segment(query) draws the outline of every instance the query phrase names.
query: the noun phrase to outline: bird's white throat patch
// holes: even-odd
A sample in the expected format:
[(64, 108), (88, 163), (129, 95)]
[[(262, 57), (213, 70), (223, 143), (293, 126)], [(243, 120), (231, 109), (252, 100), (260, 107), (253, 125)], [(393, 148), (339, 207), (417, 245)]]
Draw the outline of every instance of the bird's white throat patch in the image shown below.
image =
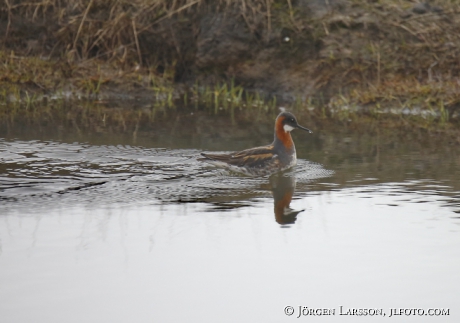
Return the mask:
[(289, 132), (293, 130), (295, 128), (289, 125), (285, 124), (284, 127), (283, 127), (285, 132)]

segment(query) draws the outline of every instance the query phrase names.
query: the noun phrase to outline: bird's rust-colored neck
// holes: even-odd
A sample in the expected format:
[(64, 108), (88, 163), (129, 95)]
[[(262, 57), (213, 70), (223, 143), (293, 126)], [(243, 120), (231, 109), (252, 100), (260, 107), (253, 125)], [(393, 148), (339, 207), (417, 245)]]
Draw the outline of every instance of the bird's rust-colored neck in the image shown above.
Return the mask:
[(290, 132), (285, 132), (283, 123), (284, 117), (280, 117), (276, 119), (275, 128), (275, 134), (276, 138), (282, 142), (287, 149), (291, 149), (294, 145)]
[(282, 197), (278, 199), (275, 196), (274, 212), (276, 221), (281, 224), (285, 224), (285, 210), (290, 208), (289, 207), (293, 197), (294, 189), (290, 187)]

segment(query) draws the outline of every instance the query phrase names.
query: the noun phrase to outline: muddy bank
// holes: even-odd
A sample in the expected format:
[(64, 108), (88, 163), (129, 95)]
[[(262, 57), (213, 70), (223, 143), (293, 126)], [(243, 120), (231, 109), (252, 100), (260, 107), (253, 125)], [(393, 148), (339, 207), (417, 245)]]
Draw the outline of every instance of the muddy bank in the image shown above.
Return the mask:
[(332, 109), (343, 106), (393, 107), (399, 109), (419, 109), (436, 110), (451, 116), (457, 113), (460, 100), (459, 89), (460, 4), (437, 1), (422, 4), (409, 1), (295, 0), (275, 1), (244, 0), (240, 2), (195, 0), (169, 1), (129, 1), (106, 2), (97, 0), (37, 1), (26, 2), (9, 0), (0, 4), (0, 34), (4, 35), (2, 42), (0, 81), (3, 99), (26, 98), (42, 93), (73, 97), (83, 96), (94, 99), (109, 98), (151, 98), (153, 94), (170, 100), (176, 98), (195, 85), (208, 86), (233, 82), (266, 98), (277, 97), (278, 101), (295, 102), (306, 105), (312, 102)]

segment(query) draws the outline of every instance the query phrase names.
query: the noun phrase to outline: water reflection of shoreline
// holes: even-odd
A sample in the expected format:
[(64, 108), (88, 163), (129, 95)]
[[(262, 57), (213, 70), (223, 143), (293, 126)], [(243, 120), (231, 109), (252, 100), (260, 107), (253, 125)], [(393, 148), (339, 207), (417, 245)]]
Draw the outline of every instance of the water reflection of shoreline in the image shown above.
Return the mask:
[(295, 223), (298, 214), (305, 210), (294, 210), (290, 208), (290, 204), (295, 190), (296, 183), (296, 179), (294, 175), (288, 175), (278, 174), (270, 177), (270, 183), (272, 192), (274, 199), (274, 208), (275, 218), (276, 222), (282, 225)]

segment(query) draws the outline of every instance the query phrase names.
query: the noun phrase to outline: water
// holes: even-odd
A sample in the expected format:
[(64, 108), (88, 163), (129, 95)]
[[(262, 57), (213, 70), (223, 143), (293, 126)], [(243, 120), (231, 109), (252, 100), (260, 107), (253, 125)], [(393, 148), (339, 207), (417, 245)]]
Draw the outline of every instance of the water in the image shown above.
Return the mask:
[[(235, 111), (177, 110), (119, 110), (98, 108), (91, 118), (83, 119), (80, 107), (68, 107), (53, 119), (21, 117), (2, 121), (0, 147), (0, 322), (286, 322), (290, 321), (351, 322), (359, 318), (347, 314), (349, 309), (376, 309), (378, 315), (362, 318), (367, 322), (381, 321), (384, 314), (394, 322), (456, 322), (460, 317), (457, 299), (460, 291), (460, 259), (459, 148), (440, 138), (425, 133), (322, 123), (307, 114), (297, 113), (299, 122), (313, 130), (315, 134), (293, 133), (300, 163), (293, 171), (269, 178), (249, 178), (213, 168), (196, 160), (202, 150), (225, 151), (245, 148), (271, 142), (274, 113)], [(449, 309), (449, 315), (394, 315), (394, 309), (406, 308), (438, 314)], [(336, 315), (314, 316), (304, 308), (334, 310)], [(291, 316), (285, 315), (287, 305), (294, 308)]]

